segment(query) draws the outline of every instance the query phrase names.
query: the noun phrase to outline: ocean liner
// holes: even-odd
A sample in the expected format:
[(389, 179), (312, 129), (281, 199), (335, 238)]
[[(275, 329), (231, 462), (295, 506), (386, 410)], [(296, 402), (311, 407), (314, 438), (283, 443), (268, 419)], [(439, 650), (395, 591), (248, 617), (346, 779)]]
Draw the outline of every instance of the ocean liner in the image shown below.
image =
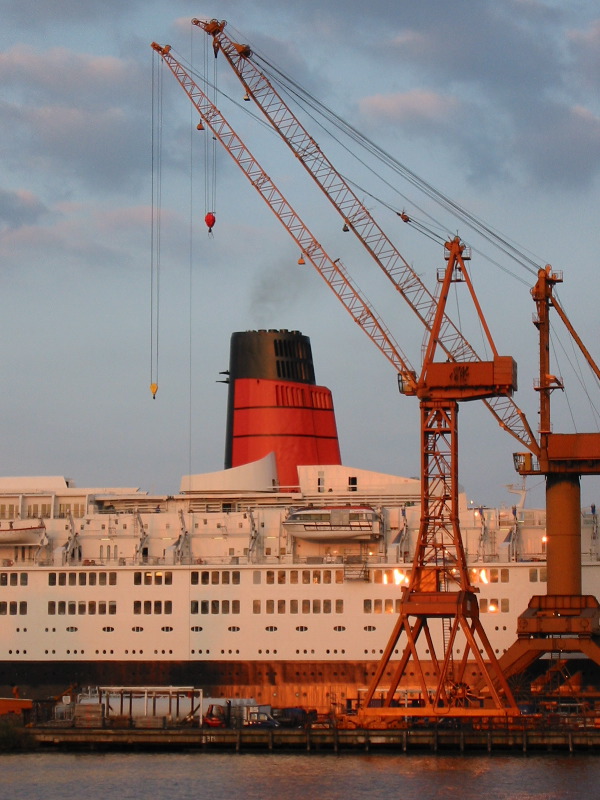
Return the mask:
[[(80, 488), (63, 477), (0, 478), (0, 682), (5, 695), (17, 683), (24, 694), (41, 697), (71, 685), (194, 685), (212, 696), (249, 697), (274, 705), (300, 705), (327, 709), (334, 702), (344, 707), (364, 691), (390, 636), (411, 564), (419, 523), (420, 481), (342, 465), (330, 390), (316, 385), (309, 338), (291, 331), (249, 331), (231, 336), (225, 470), (183, 477), (176, 496), (149, 494), (136, 488)], [(545, 512), (526, 509), (522, 491), (511, 508), (479, 508), (460, 496), (460, 523), (473, 585), (478, 589), (481, 620), (498, 656), (514, 642), (517, 620), (532, 595), (545, 593)], [(600, 572), (596, 510), (582, 509), (582, 576), (584, 593), (594, 594)]]

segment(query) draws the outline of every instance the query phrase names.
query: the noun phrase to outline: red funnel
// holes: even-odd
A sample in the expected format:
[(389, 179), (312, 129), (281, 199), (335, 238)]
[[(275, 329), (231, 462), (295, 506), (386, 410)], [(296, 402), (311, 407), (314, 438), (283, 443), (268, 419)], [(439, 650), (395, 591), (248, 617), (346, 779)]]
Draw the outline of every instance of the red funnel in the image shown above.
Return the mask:
[(231, 338), (229, 376), (229, 390), (225, 468), (236, 467), (259, 459), (271, 452), (275, 452), (280, 488), (298, 487), (297, 465), (340, 465), (341, 461), (332, 397), (329, 389), (316, 385), (309, 338), (296, 331), (263, 330), (234, 333)]

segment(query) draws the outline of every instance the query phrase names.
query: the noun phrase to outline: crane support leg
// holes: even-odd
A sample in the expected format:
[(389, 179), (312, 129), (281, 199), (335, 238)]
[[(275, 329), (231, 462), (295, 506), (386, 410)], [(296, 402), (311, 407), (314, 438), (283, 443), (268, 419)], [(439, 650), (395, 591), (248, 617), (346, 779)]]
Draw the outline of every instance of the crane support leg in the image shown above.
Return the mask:
[(581, 571), (581, 496), (579, 475), (570, 473), (548, 473), (546, 481), (547, 534), (547, 591), (549, 595), (581, 595), (582, 590)]

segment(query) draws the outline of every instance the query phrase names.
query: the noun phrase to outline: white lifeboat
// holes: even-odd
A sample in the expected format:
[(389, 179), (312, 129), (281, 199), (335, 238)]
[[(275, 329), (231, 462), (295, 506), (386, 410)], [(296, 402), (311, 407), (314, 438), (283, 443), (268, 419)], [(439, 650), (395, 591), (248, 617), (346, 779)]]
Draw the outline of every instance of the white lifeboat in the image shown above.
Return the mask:
[(42, 520), (37, 521), (31, 520), (2, 520), (0, 523), (0, 546), (13, 545), (31, 545), (40, 544), (46, 532), (45, 526)]
[(292, 509), (289, 515), (283, 522), (283, 526), (289, 533), (297, 538), (314, 541), (370, 540), (381, 535), (379, 514), (371, 506), (363, 505), (318, 506), (311, 506)]

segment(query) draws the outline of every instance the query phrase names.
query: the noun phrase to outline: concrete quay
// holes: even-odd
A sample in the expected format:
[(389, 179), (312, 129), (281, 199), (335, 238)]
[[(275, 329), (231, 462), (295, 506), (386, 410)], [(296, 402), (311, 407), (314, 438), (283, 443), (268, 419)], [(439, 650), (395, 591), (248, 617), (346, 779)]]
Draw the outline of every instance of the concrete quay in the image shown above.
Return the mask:
[(496, 729), (478, 730), (461, 728), (425, 727), (392, 730), (360, 729), (349, 730), (336, 728), (299, 730), (281, 729), (212, 729), (187, 727), (167, 728), (85, 728), (41, 726), (29, 728), (29, 733), (38, 748), (48, 750), (113, 750), (128, 751), (158, 750), (243, 753), (248, 752), (313, 752), (339, 754), (364, 752), (423, 753), (490, 753), (498, 751), (516, 753), (541, 752), (600, 753), (600, 729), (590, 728), (567, 730)]

